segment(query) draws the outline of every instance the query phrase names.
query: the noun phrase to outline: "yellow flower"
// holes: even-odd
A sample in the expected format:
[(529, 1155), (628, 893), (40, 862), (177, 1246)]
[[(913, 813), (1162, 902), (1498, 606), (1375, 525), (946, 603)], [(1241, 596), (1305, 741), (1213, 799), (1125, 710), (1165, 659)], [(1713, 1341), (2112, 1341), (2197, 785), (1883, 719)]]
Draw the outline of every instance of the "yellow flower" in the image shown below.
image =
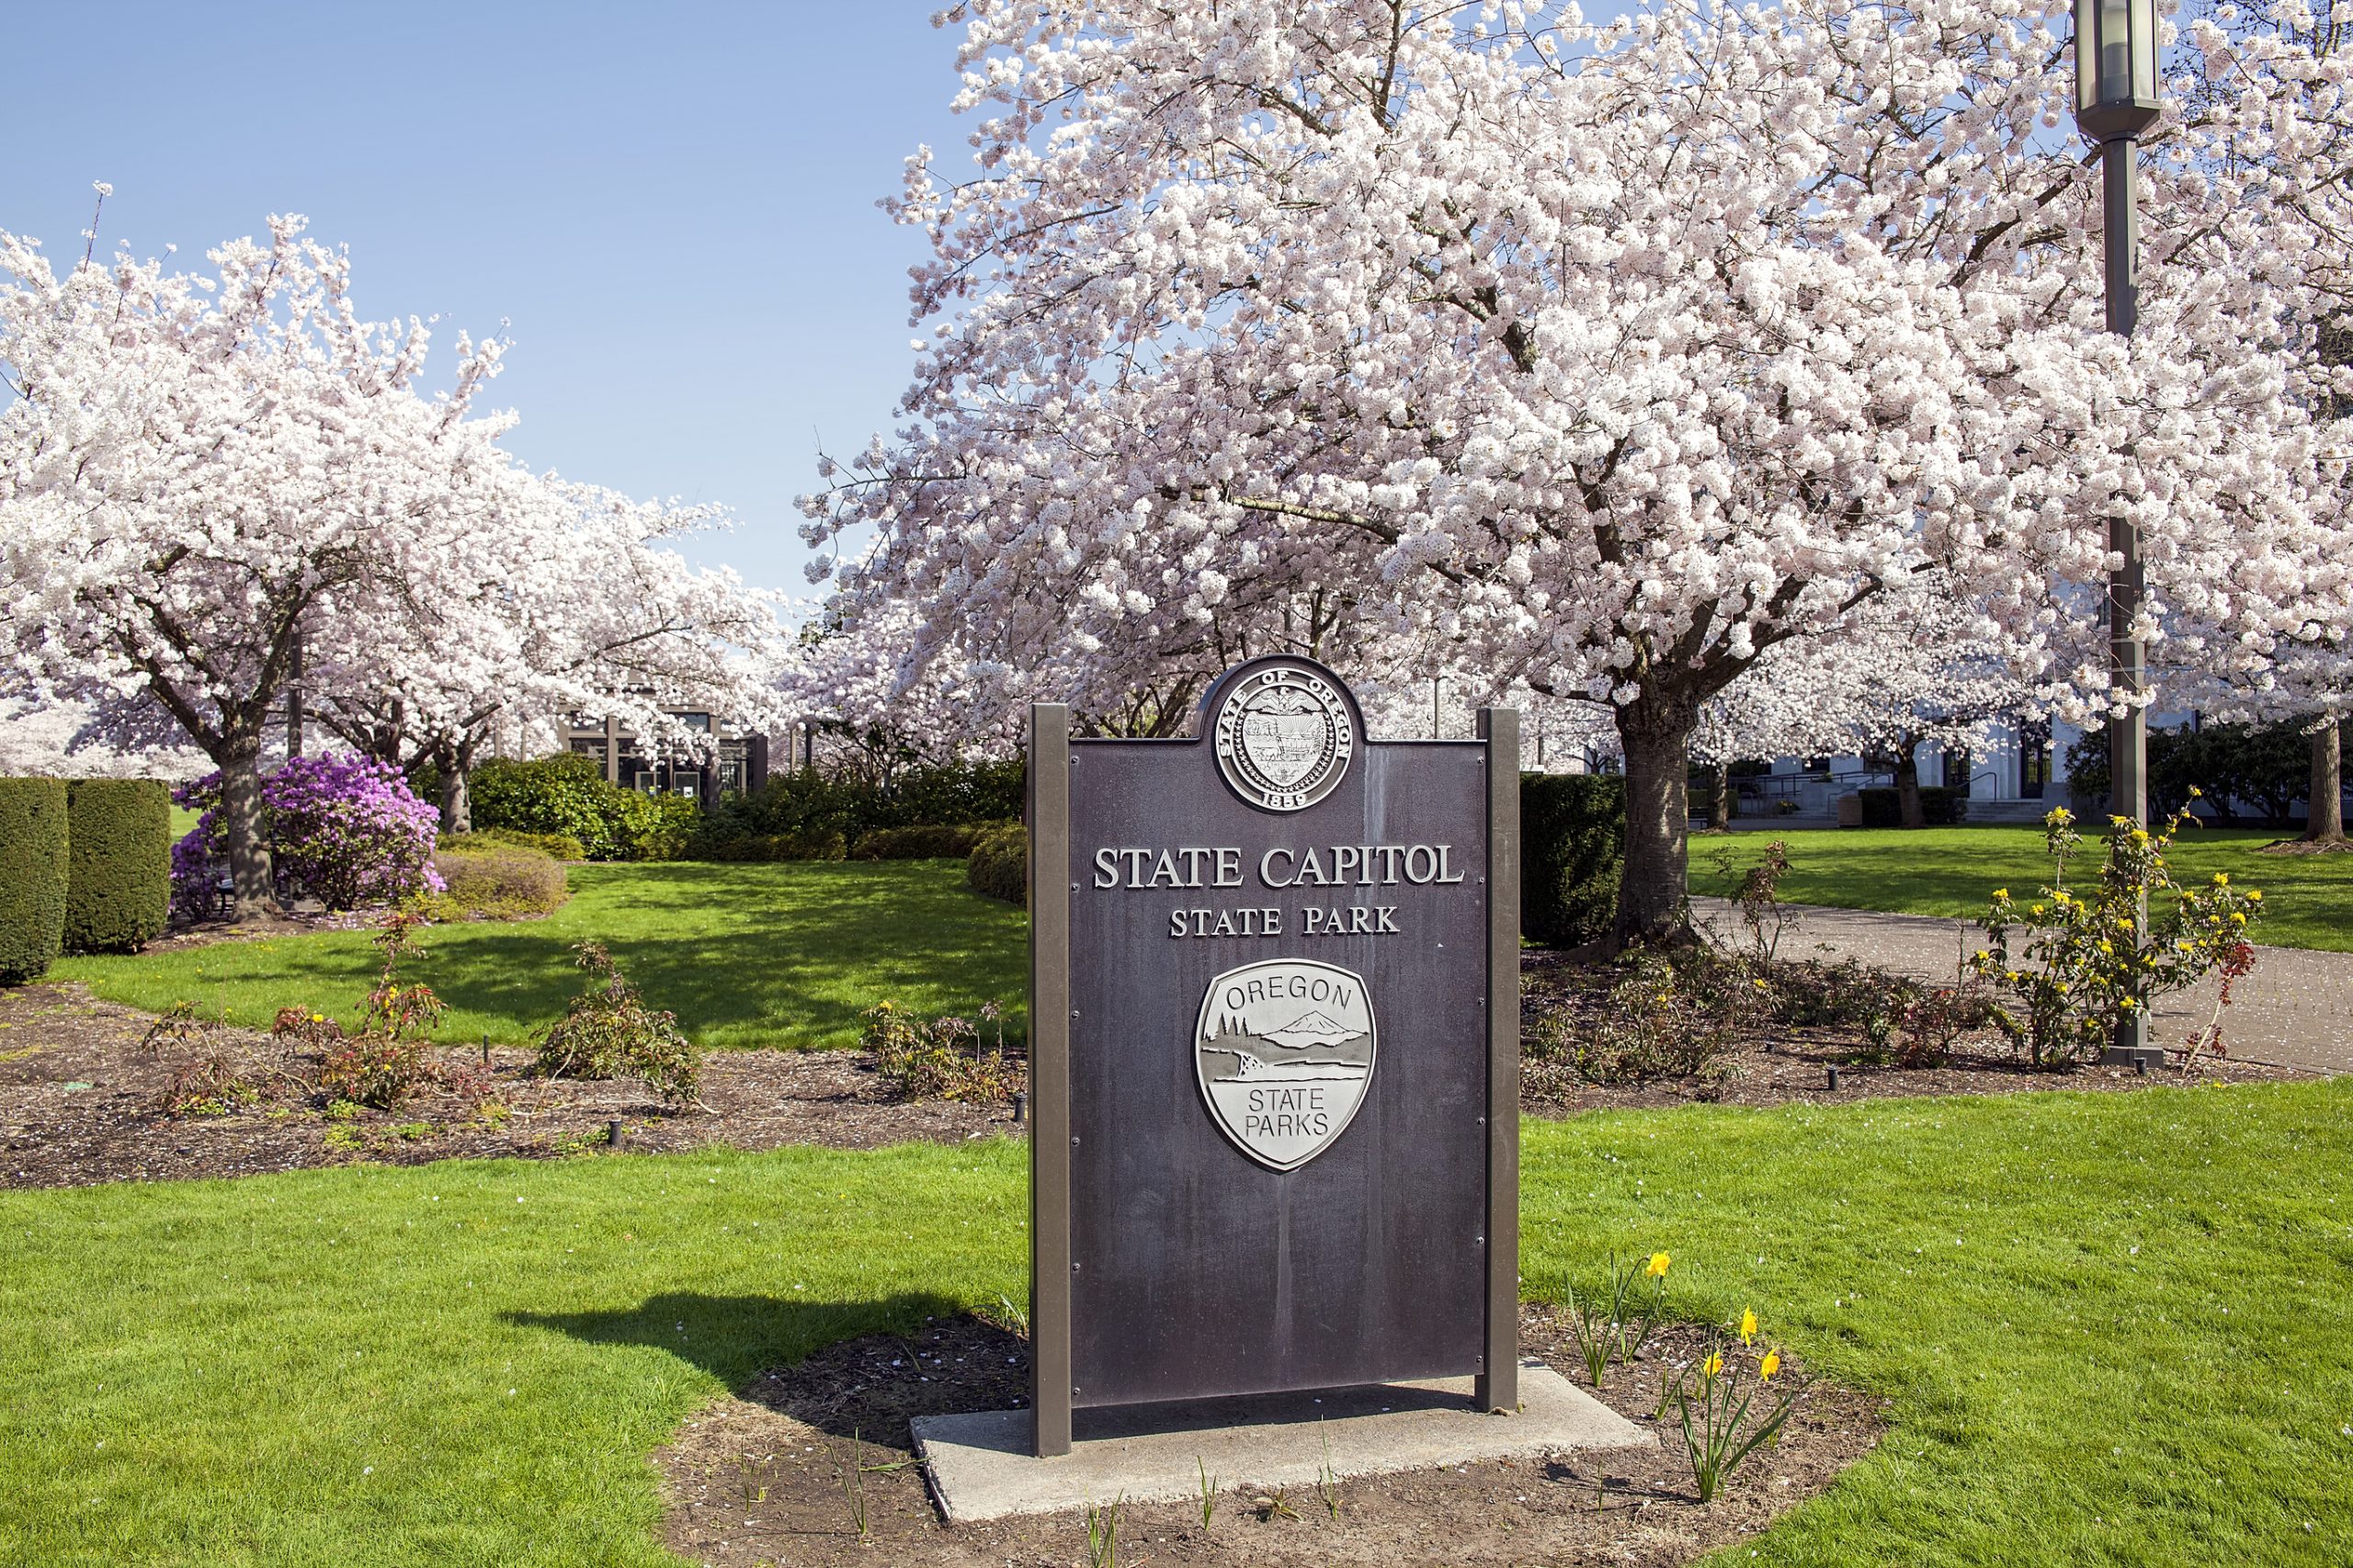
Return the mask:
[(2010, 896), (2007, 888), (1997, 888), (1994, 892), (1993, 897), (1997, 900), (2006, 899)]
[(2103, 938), (2098, 945), (2100, 952), (2112, 954), (2114, 949), (2111, 942)]
[(2264, 895), (2260, 890), (2250, 890), (2245, 895), (2251, 903), (2260, 903), (2263, 899)]
[(2203, 792), (2201, 789), (2192, 785), (2188, 790), (2188, 793), (2192, 798), (2202, 798)]
[(1670, 1255), (1663, 1251), (1653, 1254), (1648, 1262), (1645, 1271), (1648, 1277), (1654, 1278), (1663, 1278), (1667, 1273), (1670, 1264)]
[(1990, 955), (1986, 950), (1981, 949), (1976, 951), (1973, 961), (1982, 963), (1989, 960)]
[(1721, 1352), (1712, 1352), (1702, 1365), (1703, 1378), (1712, 1380), (1722, 1372), (1722, 1358)]
[(2146, 845), (2149, 840), (2149, 835), (2143, 830), (2136, 829), (2130, 835), (2131, 842), (2137, 846)]
[(2227, 886), (2229, 882), (2228, 873), (2217, 872), (2212, 879), (2215, 886)]
[(2135, 1001), (2130, 996), (2120, 998), (2120, 1006), (2123, 1010), (2131, 1011), (2136, 1006)]
[(314, 1013), (310, 1016), (310, 1021), (314, 1023), (324, 1021), (324, 1016), (320, 1014)]
[(1761, 1380), (1769, 1381), (1779, 1369), (1780, 1358), (1777, 1350), (1768, 1350), (1760, 1361), (1758, 1369)]
[(1758, 1320), (1752, 1309), (1745, 1309), (1741, 1319), (1740, 1332), (1744, 1346), (1753, 1341), (1758, 1327)]
[(2232, 922), (2238, 925), (2244, 925), (2247, 919), (2244, 912), (2234, 912), (2229, 916)]
[(2045, 912), (2045, 905), (2037, 903), (2030, 907), (2030, 915), (2040, 917)]

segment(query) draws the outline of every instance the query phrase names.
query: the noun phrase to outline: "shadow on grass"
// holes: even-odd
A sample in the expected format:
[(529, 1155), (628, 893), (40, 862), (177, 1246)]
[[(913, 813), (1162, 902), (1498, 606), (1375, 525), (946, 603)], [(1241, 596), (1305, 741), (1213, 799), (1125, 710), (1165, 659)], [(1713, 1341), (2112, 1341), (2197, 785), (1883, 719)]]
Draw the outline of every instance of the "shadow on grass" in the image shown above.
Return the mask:
[(910, 1416), (1011, 1406), (1027, 1397), (1027, 1341), (969, 1314), (960, 1303), (923, 1292), (860, 1301), (824, 1301), (682, 1292), (654, 1296), (636, 1308), (595, 1312), (505, 1314), (512, 1324), (563, 1333), (588, 1344), (642, 1346), (667, 1351), (722, 1380), (734, 1394), (833, 1436), (904, 1444)]

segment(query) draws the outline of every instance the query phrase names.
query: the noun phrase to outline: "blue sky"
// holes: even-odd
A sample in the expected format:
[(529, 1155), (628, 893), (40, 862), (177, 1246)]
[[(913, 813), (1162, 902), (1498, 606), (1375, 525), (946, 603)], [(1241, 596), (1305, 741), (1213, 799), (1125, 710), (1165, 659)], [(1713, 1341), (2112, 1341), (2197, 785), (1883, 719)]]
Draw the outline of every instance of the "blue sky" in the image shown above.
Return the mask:
[(929, 27), (932, 0), (858, 4), (316, 4), (30, 6), (9, 21), (11, 150), (0, 163), (0, 226), (41, 238), (54, 259), (79, 254), (97, 179), (111, 182), (99, 243), (125, 239), (143, 256), (176, 243), (188, 264), (224, 238), (260, 232), (272, 210), (308, 214), (316, 237), (350, 245), (358, 305), (370, 317), (440, 314), (438, 342), (506, 324), (513, 346), (494, 396), (523, 415), (508, 444), (531, 464), (632, 493), (730, 505), (742, 526), (690, 552), (733, 564), (753, 581), (807, 594), (792, 496), (813, 487), (816, 441), (847, 453), (887, 427), (910, 369), (905, 272), (923, 246), (873, 205), (898, 187), (903, 158), (921, 142), (961, 157), (964, 126), (949, 113), (956, 34)]

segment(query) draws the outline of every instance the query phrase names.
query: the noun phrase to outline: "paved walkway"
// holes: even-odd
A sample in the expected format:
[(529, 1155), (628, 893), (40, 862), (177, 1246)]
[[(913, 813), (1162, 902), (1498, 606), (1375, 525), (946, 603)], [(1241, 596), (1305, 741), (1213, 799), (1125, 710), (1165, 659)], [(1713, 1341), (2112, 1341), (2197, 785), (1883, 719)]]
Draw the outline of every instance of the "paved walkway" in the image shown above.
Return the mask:
[[(2261, 946), (2254, 972), (2237, 983), (2222, 1019), (2224, 1046), (2231, 1056), (2334, 1074), (2353, 1073), (2353, 954)], [(1790, 905), (1797, 919), (1779, 948), (1782, 957), (1841, 956), (1929, 980), (1949, 983), (1961, 957), (1983, 945), (1983, 934), (1969, 921), (1854, 910)], [(2217, 983), (2211, 982), (2160, 1002), (2151, 1029), (2152, 1043), (2177, 1048), (2212, 1019)], [(1694, 898), (1694, 915), (1726, 935), (1740, 932), (1735, 912), (1726, 900)]]

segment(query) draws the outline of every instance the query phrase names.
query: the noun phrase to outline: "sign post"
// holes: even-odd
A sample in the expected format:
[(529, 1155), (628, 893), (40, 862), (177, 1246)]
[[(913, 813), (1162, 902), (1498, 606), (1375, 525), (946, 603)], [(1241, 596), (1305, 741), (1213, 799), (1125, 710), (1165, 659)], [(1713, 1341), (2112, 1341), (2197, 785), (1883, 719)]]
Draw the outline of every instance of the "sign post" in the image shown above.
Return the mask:
[(1033, 1452), (1068, 1453), (1077, 1409), (1471, 1375), (1481, 1409), (1518, 1406), (1518, 715), (1484, 710), (1474, 741), (1373, 742), (1340, 677), (1312, 661), (1280, 654), (1237, 665), (1209, 691), (1193, 740), (1072, 740), (1066, 707), (1033, 705), (1029, 738)]

